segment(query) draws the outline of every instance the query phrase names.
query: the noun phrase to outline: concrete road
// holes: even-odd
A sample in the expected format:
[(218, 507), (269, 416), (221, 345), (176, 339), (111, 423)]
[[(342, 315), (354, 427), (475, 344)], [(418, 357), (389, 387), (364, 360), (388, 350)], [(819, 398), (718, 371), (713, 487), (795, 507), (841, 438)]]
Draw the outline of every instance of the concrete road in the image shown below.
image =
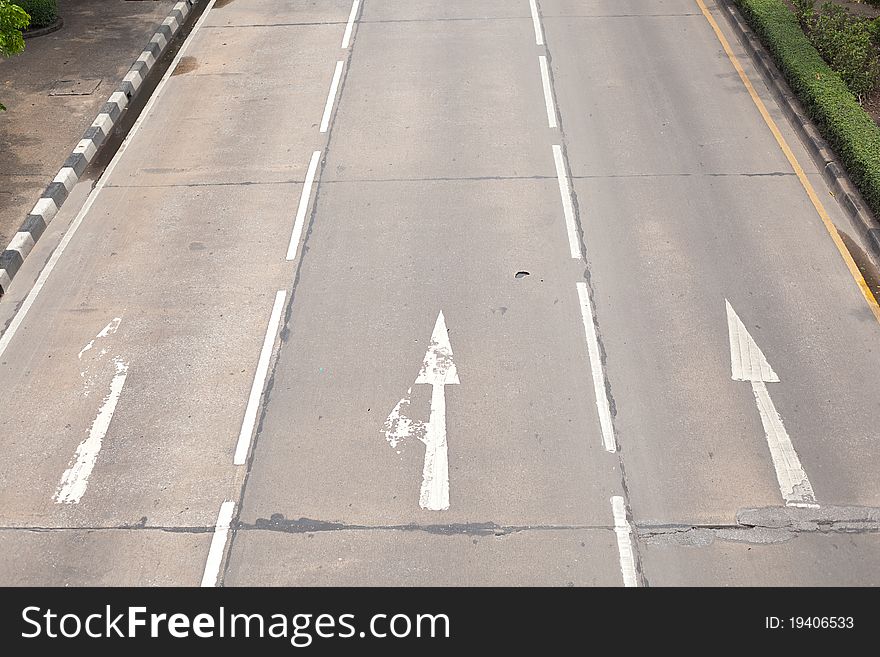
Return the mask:
[(95, 186), (80, 186), (0, 304), (0, 361), (6, 401), (0, 409), (0, 582), (5, 584), (334, 585), (878, 585), (880, 312), (829, 230), (854, 231), (716, 6), (699, 0), (321, 1), (234, 0), (211, 3), (126, 142)]

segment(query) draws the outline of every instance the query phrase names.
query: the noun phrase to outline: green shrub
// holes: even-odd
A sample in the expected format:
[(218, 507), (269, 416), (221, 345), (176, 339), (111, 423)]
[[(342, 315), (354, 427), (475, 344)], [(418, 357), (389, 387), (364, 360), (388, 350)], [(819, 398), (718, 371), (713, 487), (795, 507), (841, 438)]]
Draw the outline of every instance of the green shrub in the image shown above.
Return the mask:
[(19, 5), (23, 9), (30, 15), (31, 20), (29, 25), (29, 29), (34, 29), (51, 25), (57, 19), (58, 15), (56, 0), (15, 0), (15, 4)]
[(839, 157), (854, 182), (875, 214), (880, 215), (880, 128), (859, 104), (840, 76), (831, 69), (808, 40), (799, 25), (796, 17), (781, 0), (735, 0), (744, 15), (770, 51), (790, 85)]
[(880, 48), (880, 17), (869, 22), (869, 31), (871, 32), (872, 38), (876, 47)]
[(8, 57), (19, 53), (25, 49), (21, 31), (28, 25), (29, 19), (20, 7), (10, 3), (6, 0), (0, 0), (0, 57)]
[(880, 59), (872, 39), (871, 21), (851, 17), (844, 7), (826, 1), (819, 12), (812, 12), (803, 19), (804, 26), (811, 41), (832, 69), (838, 72), (852, 92), (860, 98), (871, 92), (880, 80)]

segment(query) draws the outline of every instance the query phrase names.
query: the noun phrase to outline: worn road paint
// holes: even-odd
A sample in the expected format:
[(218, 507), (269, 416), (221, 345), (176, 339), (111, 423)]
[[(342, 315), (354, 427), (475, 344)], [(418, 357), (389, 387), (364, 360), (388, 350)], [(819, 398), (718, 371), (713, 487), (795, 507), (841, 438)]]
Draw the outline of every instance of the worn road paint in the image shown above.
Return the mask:
[(224, 501), (220, 508), (201, 583), (201, 587), (217, 587), (219, 576), (235, 505), (233, 501)]
[(341, 47), (346, 50), (350, 44), (352, 33), (360, 4), (360, 0), (353, 0), (352, 8), (348, 19), (344, 33)]
[(751, 98), (787, 159), (828, 233), (876, 320), (880, 323), (880, 307), (864, 277), (803, 169), (754, 87), (717, 23), (706, 6), (703, 0), (696, 0), (698, 6), (714, 32), (727, 56), (747, 90)]
[(406, 396), (399, 401), (386, 419), (384, 426), (384, 431), (390, 446), (396, 450), (399, 444), (405, 440), (414, 437), (425, 443), (426, 424), (421, 421), (411, 419), (408, 414), (411, 403), (412, 387), (407, 392)]
[(54, 497), (56, 503), (78, 504), (86, 491), (89, 478), (93, 470), (113, 417), (114, 412), (127, 377), (128, 364), (119, 359), (114, 359), (116, 373), (110, 383), (110, 391), (103, 401), (96, 417), (91, 426), (88, 437), (77, 448), (71, 466), (64, 472)]
[(751, 382), (755, 398), (782, 496), (787, 506), (818, 508), (814, 492), (780, 416), (773, 403), (766, 386), (767, 382), (779, 382), (779, 378), (729, 302), (725, 299), (726, 305), (731, 355), (731, 376), (733, 380)]
[(560, 145), (553, 145), (553, 152), (559, 187), (570, 248), (571, 257), (579, 260), (582, 256), (574, 214), (571, 190), (565, 165), (562, 149)]
[(84, 347), (78, 354), (78, 359), (82, 359), (83, 354), (92, 349), (97, 340), (115, 334), (121, 322), (121, 318), (115, 318), (106, 326), (88, 343)]
[(340, 60), (336, 65), (321, 122), (320, 128), (320, 132), (324, 134), (328, 130), (333, 108), (337, 94), (343, 68), (344, 62)]
[(546, 56), (542, 55), (539, 58), (541, 74), (549, 127), (554, 129), (558, 127), (557, 120), (557, 112), (550, 79), (548, 62)]
[(613, 426), (609, 400), (607, 393), (605, 375), (599, 346), (594, 314), (588, 288), (585, 282), (578, 282), (577, 287), (590, 363), (594, 391), (604, 448), (609, 452), (613, 453), (617, 451), (617, 446)]
[(287, 291), (277, 291), (274, 303), (253, 381), (234, 456), (234, 465), (244, 465), (249, 452), (263, 390), (266, 382), (272, 352), (277, 335)]
[(632, 542), (632, 531), (626, 515), (625, 500), (620, 496), (613, 496), (611, 500), (614, 523), (614, 529), (617, 540), (621, 573), (625, 587), (639, 587)]
[(321, 151), (315, 151), (311, 156), (303, 186), (291, 238), (286, 257), (288, 261), (294, 260), (298, 250), (310, 201), (312, 187), (313, 187), (318, 165), (320, 161)]
[(396, 449), (403, 439), (415, 437), (424, 443), (426, 448), (420, 497), (420, 507), (429, 510), (447, 510), (449, 505), (448, 444), (447, 439), (445, 386), (460, 384), (444, 317), (442, 310), (438, 316), (422, 366), (414, 384), (432, 384), (432, 394), (429, 419), (427, 423), (410, 419), (406, 414), (410, 404), (411, 387), (405, 397), (398, 402), (385, 421), (384, 432), (391, 447)]
[(536, 0), (529, 0), (535, 35), (536, 45), (540, 46), (544, 46), (544, 38), (539, 15), (536, 3)]
[(211, 0), (187, 37), (140, 114), (109, 164), (89, 194), (84, 204), (72, 222), (42, 270), (33, 286), (0, 339), (0, 359), (4, 353), (67, 247), (79, 228), (86, 215), (90, 210), (119, 161), (138, 132), (174, 71), (215, 4), (216, 0)]

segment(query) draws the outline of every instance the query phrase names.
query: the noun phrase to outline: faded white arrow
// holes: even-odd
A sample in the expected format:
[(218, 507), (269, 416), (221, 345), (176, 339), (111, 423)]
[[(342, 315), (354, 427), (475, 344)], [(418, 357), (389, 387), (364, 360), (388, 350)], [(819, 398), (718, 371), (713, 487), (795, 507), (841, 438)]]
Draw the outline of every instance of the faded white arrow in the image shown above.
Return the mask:
[(725, 300), (726, 304), (730, 346), (732, 379), (738, 381), (747, 381), (751, 383), (768, 444), (780, 489), (787, 506), (818, 508), (814, 492), (780, 416), (773, 403), (766, 386), (767, 382), (780, 382), (779, 378), (729, 302)]
[(447, 443), (445, 385), (460, 384), (442, 310), (438, 316), (422, 366), (414, 384), (432, 384), (430, 415), (427, 423), (412, 419), (407, 415), (410, 404), (411, 387), (405, 397), (398, 402), (385, 421), (384, 430), (387, 439), (392, 448), (396, 448), (400, 442), (413, 436), (424, 443), (426, 448), (420, 497), (420, 507), (429, 510), (448, 510), (449, 501), (448, 447)]

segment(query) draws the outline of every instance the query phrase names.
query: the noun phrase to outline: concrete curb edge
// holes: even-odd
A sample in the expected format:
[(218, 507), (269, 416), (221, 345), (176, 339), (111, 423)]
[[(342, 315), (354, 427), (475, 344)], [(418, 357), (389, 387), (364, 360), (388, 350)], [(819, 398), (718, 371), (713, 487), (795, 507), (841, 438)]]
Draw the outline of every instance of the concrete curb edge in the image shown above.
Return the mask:
[(793, 125), (831, 188), (835, 197), (853, 221), (867, 243), (874, 258), (880, 258), (880, 223), (867, 206), (861, 194), (852, 182), (834, 153), (804, 110), (800, 102), (777, 67), (772, 57), (745, 21), (731, 0), (721, 0), (721, 4), (740, 40), (755, 61), (786, 116)]
[(4, 294), (26, 258), (55, 216), (84, 171), (108, 137), (125, 109), (137, 94), (147, 74), (166, 50), (172, 38), (183, 25), (192, 8), (200, 0), (182, 0), (175, 4), (121, 82), (101, 108), (97, 116), (84, 133), (80, 141), (70, 154), (55, 177), (49, 184), (4, 251), (0, 255), (0, 298)]

